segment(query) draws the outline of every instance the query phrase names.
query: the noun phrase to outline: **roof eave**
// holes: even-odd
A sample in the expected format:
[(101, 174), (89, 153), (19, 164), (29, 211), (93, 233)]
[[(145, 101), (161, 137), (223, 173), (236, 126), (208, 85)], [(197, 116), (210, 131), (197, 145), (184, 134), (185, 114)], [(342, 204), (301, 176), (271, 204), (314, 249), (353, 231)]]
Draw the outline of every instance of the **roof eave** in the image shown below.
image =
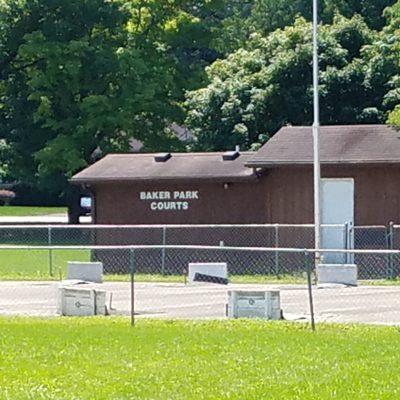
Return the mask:
[(241, 182), (257, 180), (258, 176), (255, 174), (249, 174), (251, 175), (237, 176), (215, 176), (207, 177), (209, 176), (187, 177), (178, 176), (176, 177), (162, 177), (128, 178), (115, 177), (99, 178), (72, 178), (68, 181), (72, 184), (84, 184), (107, 183), (125, 183), (129, 182), (136, 183), (134, 182), (145, 183), (162, 181), (165, 182), (174, 182), (178, 181), (187, 182), (197, 181), (228, 182)]
[[(388, 164), (400, 164), (400, 160), (325, 160), (321, 161), (321, 165), (365, 165)], [(313, 165), (313, 161), (265, 161), (258, 160), (246, 163), (245, 166), (253, 168), (258, 168), (280, 166), (294, 166), (309, 165)]]

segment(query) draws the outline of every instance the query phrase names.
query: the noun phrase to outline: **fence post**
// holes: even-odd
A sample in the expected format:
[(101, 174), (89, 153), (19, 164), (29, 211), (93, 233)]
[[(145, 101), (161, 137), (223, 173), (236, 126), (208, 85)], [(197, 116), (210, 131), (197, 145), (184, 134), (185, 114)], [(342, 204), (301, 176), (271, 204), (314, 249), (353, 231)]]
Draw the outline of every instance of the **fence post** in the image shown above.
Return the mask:
[(131, 326), (134, 326), (135, 322), (135, 283), (134, 279), (135, 269), (135, 256), (134, 249), (131, 248), (129, 251), (130, 257), (129, 256), (130, 264), (130, 281), (131, 301), (131, 308), (130, 312), (131, 322)]
[[(277, 224), (274, 225), (274, 229), (275, 239), (274, 237), (275, 248), (279, 248), (279, 225)], [(274, 262), (275, 268), (275, 273), (278, 278), (279, 276), (279, 250), (275, 251), (275, 264)]]
[[(349, 224), (350, 223), (346, 222), (343, 227), (344, 231), (344, 249), (349, 249), (350, 245), (349, 247)], [(345, 263), (349, 263), (349, 254), (347, 253), (344, 254), (344, 259)]]
[(161, 251), (161, 274), (164, 275), (165, 273), (165, 265), (166, 251), (165, 247), (166, 243), (166, 237), (167, 229), (165, 225), (164, 225), (162, 229), (162, 243), (163, 247)]
[[(53, 276), (53, 255), (52, 250), (53, 249), (49, 248), (48, 255), (49, 273), (50, 276)], [(49, 224), (48, 229), (48, 246), (52, 246), (52, 228)]]
[(309, 298), (310, 316), (311, 327), (312, 331), (315, 331), (315, 327), (314, 308), (313, 302), (312, 285), (312, 269), (311, 264), (309, 261), (309, 254), (311, 254), (307, 251), (304, 251), (305, 264), (306, 264), (307, 279), (308, 295)]
[[(387, 237), (387, 245), (388, 249), (393, 250), (394, 246), (394, 224), (392, 220), (389, 224), (388, 232)], [(393, 254), (389, 254), (388, 259), (388, 264), (387, 279), (393, 279)]]
[[(350, 250), (355, 248), (355, 240), (354, 238), (355, 234), (355, 230), (353, 222), (349, 222), (348, 224), (347, 222), (347, 249)], [(354, 253), (347, 253), (347, 263), (353, 264), (355, 261), (354, 259), (355, 255)]]

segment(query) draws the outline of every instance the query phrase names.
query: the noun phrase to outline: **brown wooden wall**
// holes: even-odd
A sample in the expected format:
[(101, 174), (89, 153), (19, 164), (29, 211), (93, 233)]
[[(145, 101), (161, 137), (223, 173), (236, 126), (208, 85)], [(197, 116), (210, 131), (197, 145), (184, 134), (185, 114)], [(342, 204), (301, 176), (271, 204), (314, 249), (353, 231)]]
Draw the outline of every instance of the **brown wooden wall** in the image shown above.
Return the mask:
[[(184, 183), (175, 182), (162, 184), (158, 183), (151, 184), (139, 183), (117, 183), (98, 184), (92, 188), (95, 194), (95, 221), (99, 224), (225, 224), (248, 223), (258, 223), (266, 221), (266, 211), (265, 207), (266, 187), (262, 180), (246, 183), (230, 183), (226, 189), (223, 183), (213, 182), (206, 183), (202, 182)], [(150, 209), (150, 201), (140, 199), (140, 191), (198, 191), (199, 199), (188, 200), (189, 206), (188, 210), (172, 211), (155, 211)]]
[[(355, 191), (355, 225), (386, 225), (391, 221), (400, 222), (400, 167), (387, 165), (385, 166), (322, 166), (321, 177), (330, 178), (343, 178), (350, 177), (354, 179)], [(268, 191), (268, 221), (272, 223), (313, 223), (313, 183), (312, 166), (308, 167), (292, 167), (271, 169), (266, 181), (269, 187), (274, 189)]]
[[(270, 169), (267, 174), (256, 181), (245, 183), (231, 183), (226, 190), (223, 183), (210, 182), (186, 183), (177, 182), (165, 184), (156, 183), (152, 184), (115, 183), (99, 184), (92, 188), (95, 194), (96, 214), (95, 222), (101, 224), (186, 224), (285, 223), (296, 224), (313, 222), (313, 185), (312, 166), (304, 167), (280, 167)], [(323, 166), (321, 176), (329, 178), (353, 177), (355, 181), (355, 225), (374, 225), (387, 224), (391, 221), (400, 222), (400, 167), (390, 166)], [(140, 191), (177, 191), (199, 191), (199, 199), (190, 201), (189, 210), (175, 211), (151, 211), (149, 205), (149, 201), (140, 200), (139, 195)]]

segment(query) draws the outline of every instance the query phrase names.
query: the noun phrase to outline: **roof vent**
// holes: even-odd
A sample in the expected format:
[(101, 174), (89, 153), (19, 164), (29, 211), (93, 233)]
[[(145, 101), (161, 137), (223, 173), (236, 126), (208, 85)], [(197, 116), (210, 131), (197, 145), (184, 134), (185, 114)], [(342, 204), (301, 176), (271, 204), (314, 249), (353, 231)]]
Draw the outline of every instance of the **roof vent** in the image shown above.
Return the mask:
[(240, 153), (240, 152), (236, 150), (234, 151), (228, 151), (224, 153), (223, 153), (222, 157), (224, 161), (230, 161), (234, 160), (239, 157)]
[(171, 158), (171, 153), (157, 153), (159, 154), (155, 154), (154, 158), (155, 162), (164, 162)]

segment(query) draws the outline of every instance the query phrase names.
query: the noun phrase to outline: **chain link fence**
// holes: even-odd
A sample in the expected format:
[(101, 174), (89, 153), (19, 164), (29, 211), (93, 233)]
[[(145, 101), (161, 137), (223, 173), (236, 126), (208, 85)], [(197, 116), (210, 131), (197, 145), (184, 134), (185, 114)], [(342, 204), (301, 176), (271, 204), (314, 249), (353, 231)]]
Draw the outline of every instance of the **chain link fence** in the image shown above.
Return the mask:
[[(314, 225), (261, 225), (147, 225), (136, 226), (84, 225), (24, 226), (6, 225), (0, 226), (0, 245), (63, 246), (122, 246), (126, 245), (169, 246), (183, 246), (187, 245), (210, 246), (286, 248), (308, 249), (314, 246)], [(387, 226), (370, 226), (322, 225), (322, 236), (329, 234), (339, 239), (333, 247), (376, 250), (385, 249), (400, 249), (400, 226), (392, 223)], [(58, 278), (65, 270), (65, 252), (61, 250), (38, 250), (35, 258), (41, 260), (35, 267), (30, 264), (28, 255), (10, 256), (0, 258), (0, 279), (31, 278), (39, 279)], [(267, 269), (270, 275), (280, 276), (295, 273), (301, 263), (301, 258), (298, 254), (275, 251), (251, 260), (239, 253), (228, 256), (235, 260), (235, 272), (244, 274), (248, 270), (260, 273)], [(141, 257), (141, 268), (149, 273), (157, 273), (163, 275), (175, 275), (181, 273), (192, 258), (192, 254), (182, 250), (180, 254), (167, 249), (153, 248), (148, 250)], [(352, 257), (346, 256), (343, 262), (358, 264), (360, 279), (393, 279), (400, 275), (400, 265), (390, 254), (385, 257), (377, 257), (373, 254), (361, 256), (357, 254)], [(126, 249), (115, 250), (112, 252), (100, 249), (94, 249), (83, 251), (75, 251), (74, 258), (80, 261), (103, 261), (106, 276), (126, 274), (129, 269), (129, 255)], [(206, 260), (218, 260), (218, 255), (215, 251), (207, 254)], [(197, 257), (201, 262), (205, 257), (200, 253)], [(330, 260), (331, 254), (326, 256), (326, 263)]]
[[(353, 228), (354, 242), (354, 249), (360, 249), (371, 250), (390, 249), (390, 234), (389, 229), (385, 226), (357, 226)], [(373, 254), (356, 254), (354, 257), (354, 263), (359, 266), (359, 274), (362, 279), (369, 279), (390, 278), (395, 277), (391, 271), (390, 256), (384, 257), (377, 257)]]
[[(92, 226), (0, 226), (0, 245), (72, 246), (151, 245), (188, 245), (261, 247), (312, 248), (314, 239), (314, 225), (195, 225), (139, 226)], [(250, 261), (242, 254), (233, 254), (229, 257), (236, 259), (235, 267), (238, 273), (243, 273), (247, 270), (260, 271), (267, 268), (269, 273), (278, 276), (296, 271), (301, 260), (297, 254), (282, 254), (277, 251)], [(148, 249), (141, 259), (141, 268), (149, 273), (158, 273), (164, 275), (174, 275), (181, 272), (190, 261), (192, 256), (183, 250), (180, 254), (163, 249)], [(75, 254), (75, 258), (84, 261), (103, 261), (106, 274), (126, 274), (129, 268), (129, 255), (126, 249), (110, 251), (100, 250), (80, 251)], [(41, 261), (40, 266), (34, 268), (35, 278), (58, 277), (62, 274), (65, 255), (62, 250), (56, 251), (40, 251), (37, 257), (48, 262)], [(9, 277), (16, 275), (20, 278), (26, 273), (26, 278), (30, 278), (32, 267), (21, 268), (11, 265), (15, 257), (7, 257), (3, 262), (3, 270), (7, 271)], [(218, 254), (207, 254), (207, 260), (218, 260)], [(201, 254), (196, 256), (200, 261), (205, 258)], [(326, 229), (335, 229), (328, 226)], [(25, 260), (21, 265), (26, 265)]]
[[(314, 246), (314, 225), (284, 225), (280, 224), (268, 225), (261, 225), (152, 225), (130, 226), (90, 225), (18, 226), (6, 225), (0, 226), (0, 245), (71, 246), (113, 246), (131, 245), (166, 246), (170, 245), (229, 246), (308, 249)], [(323, 236), (329, 234), (337, 239), (335, 247), (351, 249), (400, 249), (400, 225), (390, 224), (386, 226), (363, 226), (349, 227), (345, 225), (322, 225)], [(276, 251), (264, 256), (262, 260), (249, 262), (247, 258), (237, 254), (231, 256), (237, 260), (236, 267), (238, 272), (251, 268), (255, 271), (268, 267), (269, 273), (278, 276), (296, 271), (301, 260), (297, 254), (286, 254)], [(166, 275), (179, 273), (190, 260), (190, 256), (184, 253), (177, 255), (166, 249), (148, 249), (143, 257), (141, 264), (145, 270)], [(363, 256), (356, 255), (351, 259), (347, 257), (342, 262), (354, 262), (359, 266), (360, 276), (364, 279), (395, 278), (399, 275), (400, 266), (389, 254), (384, 260), (373, 255)], [(126, 250), (116, 250), (112, 253), (102, 250), (76, 252), (75, 258), (91, 261), (103, 261), (106, 274), (125, 274), (129, 268), (128, 254)], [(64, 261), (63, 251), (44, 251), (40, 251), (40, 258), (48, 262), (40, 262), (40, 268), (35, 268), (36, 278), (58, 277)], [(12, 265), (13, 257), (0, 260), (0, 267), (12, 274), (23, 277), (24, 271)], [(211, 259), (217, 259), (217, 255), (207, 255)]]
[[(340, 250), (361, 262), (362, 267), (358, 267), (358, 287), (347, 287), (340, 285), (318, 285), (314, 267), (314, 251), (288, 248), (240, 247), (184, 245), (176, 246), (167, 245), (81, 246), (61, 245), (45, 246), (1, 245), (0, 250), (0, 277), (0, 314), (11, 315), (19, 314), (48, 316), (57, 314), (57, 291), (66, 274), (68, 261), (89, 261), (100, 255), (106, 255), (110, 267), (113, 263), (118, 274), (105, 271), (104, 283), (98, 285), (108, 293), (108, 308), (112, 314), (130, 315), (136, 318), (148, 317), (163, 318), (226, 318), (228, 290), (257, 291), (279, 290), (283, 317), (288, 320), (309, 322), (313, 311), (317, 322), (360, 322), (367, 323), (400, 324), (400, 281), (395, 279), (381, 279), (388, 274), (388, 259), (392, 259), (393, 265), (400, 265), (400, 250)], [(210, 281), (192, 282), (189, 278), (189, 263), (224, 263), (227, 267), (227, 284), (218, 284)], [(378, 279), (364, 279), (364, 265), (373, 262)], [(53, 259), (53, 278), (49, 280), (46, 276), (49, 254)], [(278, 275), (275, 269), (277, 254), (284, 265)], [(121, 253), (125, 257), (123, 265), (125, 269), (121, 272)], [(323, 255), (333, 251), (324, 249)], [(165, 256), (165, 265), (159, 262)]]
[[(165, 246), (171, 245), (225, 246), (307, 248), (313, 247), (314, 235), (313, 225), (210, 225), (124, 226), (103, 226), (99, 225), (91, 226), (54, 226), (0, 226), (0, 245), (71, 246), (83, 246), (161, 245)], [(148, 249), (142, 257), (141, 267), (149, 273), (156, 271), (161, 274), (168, 275), (180, 273), (190, 260), (191, 255), (183, 251), (178, 255), (168, 250)], [(253, 261), (250, 266), (247, 258), (240, 255), (231, 255), (238, 260), (236, 268), (238, 272), (251, 268), (255, 270), (260, 270), (260, 265), (267, 266), (270, 272), (278, 276), (296, 270), (299, 261), (297, 254), (285, 255), (275, 252), (258, 261)], [(129, 268), (128, 253), (127, 249), (115, 250), (111, 253), (100, 249), (87, 252), (80, 252), (75, 255), (79, 260), (96, 261), (103, 261), (106, 274), (125, 274)], [(46, 259), (48, 264), (41, 262), (40, 268), (35, 268), (36, 277), (58, 276), (60, 272), (60, 266), (64, 260), (64, 255), (62, 251), (51, 251), (46, 255), (46, 251), (40, 252), (41, 259)], [(21, 270), (10, 265), (14, 257), (8, 258), (6, 270), (11, 272), (14, 268), (17, 274), (24, 274)], [(217, 254), (210, 254), (206, 257), (213, 260), (218, 258)], [(204, 256), (200, 255), (198, 259), (202, 260)]]

